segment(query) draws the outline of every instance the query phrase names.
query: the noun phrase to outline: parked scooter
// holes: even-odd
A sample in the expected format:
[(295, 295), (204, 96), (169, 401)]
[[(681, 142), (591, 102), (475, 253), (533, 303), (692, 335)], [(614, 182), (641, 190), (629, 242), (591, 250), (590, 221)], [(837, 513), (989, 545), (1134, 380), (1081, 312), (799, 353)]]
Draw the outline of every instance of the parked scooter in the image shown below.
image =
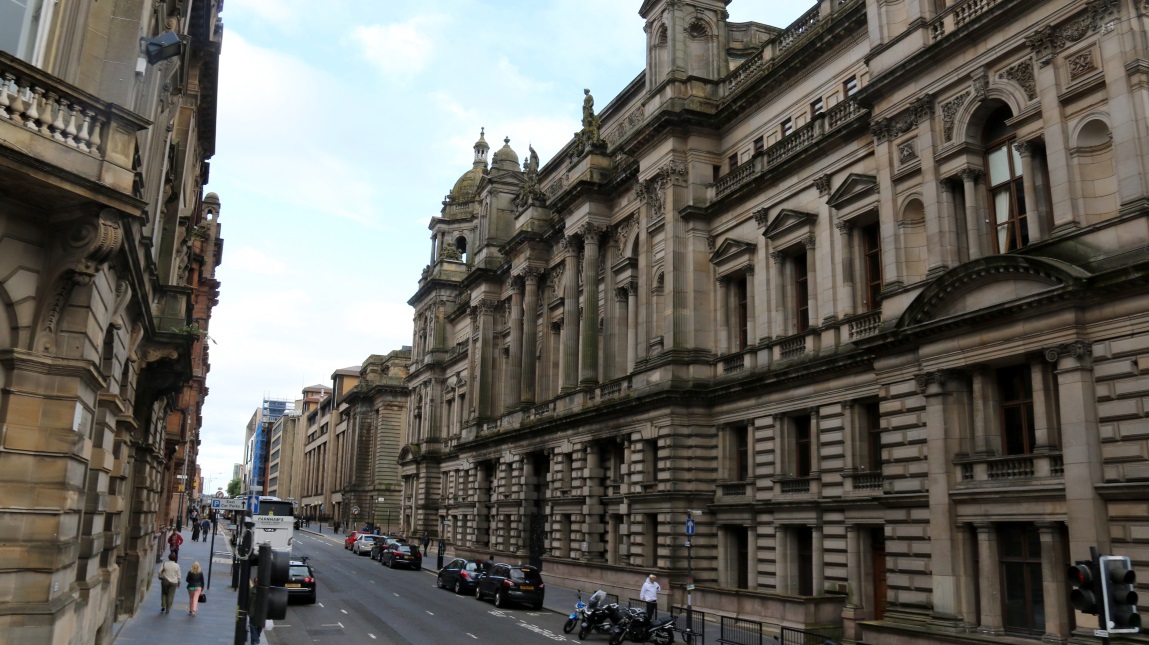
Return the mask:
[(585, 616), (587, 604), (582, 601), (581, 594), (581, 590), (576, 590), (577, 601), (575, 611), (571, 613), (563, 628), (564, 633), (570, 634), (582, 621)]
[(581, 641), (593, 632), (608, 634), (614, 628), (617, 603), (605, 603), (606, 594), (603, 590), (599, 590), (589, 598), (585, 611), (578, 636)]
[(620, 608), (615, 612), (618, 622), (610, 632), (609, 645), (618, 645), (626, 640), (636, 643), (654, 643), (658, 645), (668, 645), (674, 641), (674, 627), (677, 617), (673, 616), (663, 619), (647, 621), (645, 609), (634, 608), (624, 609)]

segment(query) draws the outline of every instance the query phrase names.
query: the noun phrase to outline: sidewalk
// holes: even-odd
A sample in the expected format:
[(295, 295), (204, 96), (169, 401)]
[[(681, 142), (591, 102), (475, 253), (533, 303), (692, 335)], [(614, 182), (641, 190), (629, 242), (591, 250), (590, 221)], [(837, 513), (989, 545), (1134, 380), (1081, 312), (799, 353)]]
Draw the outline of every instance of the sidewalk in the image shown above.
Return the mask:
[[(150, 587), (135, 615), (114, 626), (113, 645), (152, 645), (175, 641), (200, 645), (231, 645), (234, 641), (237, 593), (229, 588), (231, 581), (231, 553), (227, 535), (222, 528), (215, 537), (215, 554), (211, 570), (210, 586), (206, 590), (208, 602), (199, 604), (196, 617), (188, 615), (189, 595), (183, 581), (177, 590), (170, 615), (160, 613), (161, 589), (158, 578), (159, 564), (154, 564)], [(178, 562), (181, 569), (181, 578), (185, 577), (194, 562), (199, 562), (207, 579), (210, 542), (192, 541), (190, 528), (181, 533), (185, 541), (181, 547)]]

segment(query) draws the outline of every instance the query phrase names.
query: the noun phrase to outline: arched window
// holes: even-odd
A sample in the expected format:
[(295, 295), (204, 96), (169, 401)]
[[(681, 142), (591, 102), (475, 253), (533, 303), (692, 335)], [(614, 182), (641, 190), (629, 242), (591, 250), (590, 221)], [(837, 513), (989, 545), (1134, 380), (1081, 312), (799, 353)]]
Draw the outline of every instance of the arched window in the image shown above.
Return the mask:
[(1019, 249), (1029, 244), (1029, 232), (1026, 216), (1021, 157), (1013, 145), (1017, 136), (1007, 121), (1013, 115), (1008, 107), (1002, 105), (988, 116), (983, 129), (982, 141), (985, 145), (985, 165), (987, 190), (989, 195), (990, 220), (993, 227), (993, 236), (996, 253), (1005, 253)]
[(455, 245), (458, 250), (460, 254), (461, 259), (465, 262), (467, 261), (467, 239), (463, 236), (459, 235), (455, 241)]

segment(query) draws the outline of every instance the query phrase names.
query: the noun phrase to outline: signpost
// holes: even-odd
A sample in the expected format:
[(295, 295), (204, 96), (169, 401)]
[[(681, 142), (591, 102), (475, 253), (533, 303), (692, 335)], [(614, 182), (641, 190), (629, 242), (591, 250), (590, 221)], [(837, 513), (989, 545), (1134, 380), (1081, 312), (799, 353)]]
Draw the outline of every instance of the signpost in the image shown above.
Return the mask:
[(245, 500), (241, 499), (219, 498), (211, 499), (211, 508), (218, 510), (237, 510), (241, 511), (246, 510), (247, 504)]

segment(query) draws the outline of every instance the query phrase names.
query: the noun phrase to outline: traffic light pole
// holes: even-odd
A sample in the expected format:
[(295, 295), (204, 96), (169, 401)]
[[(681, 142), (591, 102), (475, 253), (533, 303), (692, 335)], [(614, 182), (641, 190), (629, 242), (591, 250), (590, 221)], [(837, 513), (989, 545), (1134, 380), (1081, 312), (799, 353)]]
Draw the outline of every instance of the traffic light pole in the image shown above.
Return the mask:
[[(248, 620), (250, 604), (251, 574), (251, 554), (252, 536), (251, 529), (254, 525), (250, 517), (242, 516), (238, 518), (243, 526), (242, 533), (236, 537), (234, 557), (239, 558), (239, 578), (236, 582), (238, 590), (237, 597), (237, 609), (233, 645), (246, 645), (249, 633)], [(237, 525), (237, 531), (241, 530)]]

